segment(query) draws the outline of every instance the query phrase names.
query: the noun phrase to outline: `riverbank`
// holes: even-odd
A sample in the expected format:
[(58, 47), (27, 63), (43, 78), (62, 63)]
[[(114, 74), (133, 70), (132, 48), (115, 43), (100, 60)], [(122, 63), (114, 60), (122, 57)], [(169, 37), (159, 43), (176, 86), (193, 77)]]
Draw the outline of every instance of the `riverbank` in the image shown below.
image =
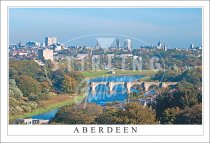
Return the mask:
[(84, 71), (80, 73), (86, 78), (96, 78), (105, 76), (109, 76), (124, 75), (136, 75), (149, 76), (153, 75), (158, 72), (154, 70), (135, 70), (137, 71), (129, 70), (111, 70), (115, 73), (113, 74), (108, 73), (108, 70), (99, 70), (97, 71)]
[[(75, 103), (75, 101), (79, 102), (83, 100), (85, 96), (83, 93), (83, 95), (73, 96), (69, 96), (65, 98), (59, 98), (59, 95), (57, 100), (57, 99), (56, 103), (52, 100), (48, 100), (47, 102), (48, 102), (45, 107), (41, 107), (34, 110), (33, 112), (27, 113), (20, 115), (15, 115), (9, 116), (9, 123), (11, 123), (17, 119), (20, 118), (25, 118), (36, 115), (45, 113), (50, 111), (51, 110), (63, 107), (64, 106), (71, 105)], [(62, 96), (64, 96), (63, 94)]]

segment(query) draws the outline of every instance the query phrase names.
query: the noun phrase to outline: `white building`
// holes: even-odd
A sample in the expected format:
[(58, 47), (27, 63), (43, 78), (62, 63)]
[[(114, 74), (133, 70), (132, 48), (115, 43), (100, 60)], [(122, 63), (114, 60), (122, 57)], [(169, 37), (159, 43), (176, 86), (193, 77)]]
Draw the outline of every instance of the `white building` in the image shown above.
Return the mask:
[(94, 59), (97, 59), (101, 57), (101, 55), (92, 55), (93, 60)]
[(196, 47), (194, 46), (196, 45), (192, 44), (190, 45), (190, 49), (194, 49)]
[(55, 37), (49, 36), (51, 37), (46, 37), (45, 40), (45, 46), (50, 46), (54, 44), (57, 44), (57, 38)]
[(163, 50), (166, 51), (168, 50), (166, 45), (164, 43)]
[(106, 54), (107, 57), (111, 57), (111, 58), (115, 56), (114, 54)]
[(132, 44), (130, 39), (126, 39), (124, 42), (124, 47), (126, 50), (127, 48), (129, 52), (132, 52)]
[(162, 45), (160, 41), (159, 40), (157, 47), (157, 49), (161, 49), (162, 47)]
[(38, 50), (38, 59), (43, 60), (49, 60), (53, 61), (53, 50), (47, 49), (42, 49)]
[(61, 50), (62, 48), (62, 46), (60, 45), (55, 45), (55, 46), (54, 50), (57, 51)]
[(128, 57), (132, 57), (134, 55), (130, 54), (121, 54), (120, 56), (121, 58), (126, 57), (124, 58)]
[(83, 59), (89, 55), (90, 54), (77, 54), (77, 59)]
[(34, 125), (48, 124), (49, 120), (35, 119), (29, 118), (25, 119), (23, 118), (19, 118), (21, 119), (17, 119), (15, 122), (15, 124), (21, 124)]

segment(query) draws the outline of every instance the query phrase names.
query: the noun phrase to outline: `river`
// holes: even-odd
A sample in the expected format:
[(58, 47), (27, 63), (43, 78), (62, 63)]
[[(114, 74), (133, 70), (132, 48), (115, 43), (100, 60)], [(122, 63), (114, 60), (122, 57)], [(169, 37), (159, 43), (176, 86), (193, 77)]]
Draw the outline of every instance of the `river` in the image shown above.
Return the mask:
[[(124, 87), (125, 86), (120, 84), (113, 87), (114, 90), (110, 93), (109, 91), (109, 87), (108, 87), (105, 85), (104, 85), (101, 84), (96, 87), (96, 92), (94, 92), (94, 93), (89, 90), (88, 94), (87, 99), (86, 101), (89, 103), (95, 103), (101, 105), (103, 105), (107, 103), (116, 102), (125, 102), (127, 101), (128, 93), (126, 90), (128, 90)], [(122, 76), (114, 76), (104, 77), (92, 79), (91, 78), (90, 82), (129, 82), (138, 80), (144, 76), (136, 75), (124, 75)], [(139, 91), (133, 88), (131, 88), (131, 92), (139, 92)]]
[(53, 118), (57, 112), (59, 110), (57, 109), (53, 109), (48, 112), (36, 115), (30, 117), (30, 118), (37, 119), (49, 120)]
[[(114, 86), (113, 90), (114, 91), (110, 93), (108, 87), (104, 85), (99, 85), (96, 87), (96, 91), (95, 93), (91, 93), (91, 91), (88, 91), (88, 96), (87, 94), (86, 101), (89, 103), (95, 103), (102, 106), (106, 104), (106, 103), (117, 102), (126, 102), (128, 95), (127, 91), (126, 93), (126, 88), (122, 85), (118, 85)], [(112, 76), (96, 78), (89, 80), (89, 82), (93, 81), (94, 82), (112, 82), (110, 81), (117, 82), (124, 82), (135, 81), (142, 78), (144, 76), (138, 75), (124, 75), (122, 76)], [(48, 120), (52, 119), (55, 115), (57, 113), (58, 109), (54, 109), (50, 111), (49, 112), (32, 116), (29, 118), (37, 119), (41, 119)], [(131, 88), (131, 92), (139, 92), (139, 91), (133, 88)], [(89, 86), (88, 88), (90, 88)]]

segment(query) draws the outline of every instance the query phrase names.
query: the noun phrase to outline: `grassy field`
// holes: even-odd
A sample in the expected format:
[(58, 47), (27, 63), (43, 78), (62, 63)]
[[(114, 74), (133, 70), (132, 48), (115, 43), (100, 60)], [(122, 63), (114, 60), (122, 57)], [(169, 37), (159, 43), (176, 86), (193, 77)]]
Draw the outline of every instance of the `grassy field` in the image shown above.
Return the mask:
[(46, 106), (44, 107), (38, 108), (32, 112), (31, 113), (27, 113), (20, 115), (9, 116), (9, 121), (10, 123), (14, 121), (19, 118), (24, 118), (39, 114), (45, 113), (53, 109), (59, 108), (64, 106), (71, 105), (75, 103), (75, 101), (80, 101), (84, 99), (85, 95), (73, 96), (59, 95), (61, 96), (58, 96), (49, 100), (43, 101), (41, 102)]
[(137, 71), (129, 70), (114, 70), (115, 74), (110, 74), (106, 73), (109, 71), (105, 70), (99, 70), (97, 71), (87, 71), (81, 72), (83, 75), (84, 76), (87, 78), (94, 78), (106, 76), (121, 75), (138, 75), (149, 76), (153, 75), (158, 71), (150, 70), (143, 70), (139, 71), (135, 70)]

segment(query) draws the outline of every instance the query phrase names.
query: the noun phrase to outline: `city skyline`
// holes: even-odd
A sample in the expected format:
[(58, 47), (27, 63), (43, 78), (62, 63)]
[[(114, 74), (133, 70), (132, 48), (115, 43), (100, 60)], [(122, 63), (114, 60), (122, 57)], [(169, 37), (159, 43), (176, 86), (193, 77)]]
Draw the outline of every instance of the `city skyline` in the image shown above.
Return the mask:
[[(31, 40), (45, 43), (44, 42), (44, 38), (48, 36), (53, 36), (58, 37), (58, 41), (62, 43), (74, 38), (82, 35), (101, 34), (120, 34), (134, 37), (153, 45), (157, 44), (159, 40), (167, 45), (171, 48), (188, 48), (192, 42), (197, 46), (201, 46), (202, 36), (202, 8), (10, 8), (9, 21), (9, 32), (10, 44), (14, 44), (20, 41), (25, 43)], [(95, 46), (95, 40), (93, 43), (93, 39), (87, 37), (85, 40), (80, 40), (76, 42), (70, 42), (69, 45), (76, 45), (80, 44), (79, 46), (85, 45), (90, 46)], [(135, 42), (133, 42), (134, 46), (135, 48)]]

